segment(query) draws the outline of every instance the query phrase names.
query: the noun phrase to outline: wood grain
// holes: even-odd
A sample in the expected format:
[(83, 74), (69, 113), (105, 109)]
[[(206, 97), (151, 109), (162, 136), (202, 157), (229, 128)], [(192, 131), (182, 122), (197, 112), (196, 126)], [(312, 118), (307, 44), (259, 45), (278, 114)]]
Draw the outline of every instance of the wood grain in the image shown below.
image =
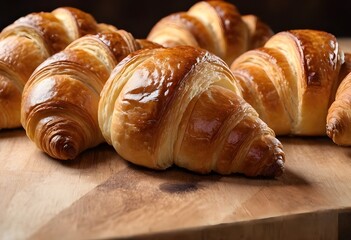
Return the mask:
[(264, 179), (251, 179), (238, 175), (222, 176), (215, 174), (199, 175), (174, 167), (164, 171), (156, 171), (134, 166), (121, 159), (111, 147), (104, 144), (85, 152), (75, 161), (60, 162), (52, 159), (38, 150), (27, 138), (23, 129), (0, 131), (0, 239), (87, 239), (108, 238), (159, 239), (231, 239), (235, 238), (284, 239), (346, 239), (351, 236), (351, 148), (338, 147), (327, 138), (281, 138), (286, 155), (286, 172), (282, 177), (274, 180)]
[(287, 237), (291, 233), (301, 232), (302, 236), (338, 236), (338, 217), (340, 213), (351, 212), (351, 149), (336, 146), (328, 138), (281, 138), (287, 156), (286, 173), (280, 178), (275, 180), (263, 179), (249, 179), (239, 175), (233, 175), (224, 177), (216, 174), (198, 175), (176, 167), (163, 171), (155, 171), (135, 166), (127, 163), (117, 155), (111, 147), (104, 144), (94, 149), (85, 152), (77, 161), (67, 162), (55, 161), (39, 151), (27, 138), (23, 130), (0, 131), (0, 148), (1, 158), (0, 177), (1, 211), (0, 238), (67, 239), (125, 237), (186, 237), (194, 239), (194, 237), (213, 236), (221, 232), (227, 237), (234, 236), (239, 233), (246, 237), (255, 234), (272, 238)]

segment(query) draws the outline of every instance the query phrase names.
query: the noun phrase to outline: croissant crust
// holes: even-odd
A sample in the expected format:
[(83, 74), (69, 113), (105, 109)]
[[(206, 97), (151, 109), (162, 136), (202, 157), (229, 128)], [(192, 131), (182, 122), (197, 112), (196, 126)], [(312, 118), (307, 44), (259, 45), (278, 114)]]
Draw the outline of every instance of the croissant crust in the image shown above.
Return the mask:
[(76, 39), (86, 34), (95, 34), (104, 27), (96, 22), (94, 18), (89, 14), (75, 8), (69, 7), (56, 8), (51, 12), (38, 12), (32, 13), (20, 18), (10, 25), (3, 29), (0, 35), (0, 110), (0, 128), (13, 128), (21, 126), (20, 119), (20, 113), (21, 97), (24, 86), (32, 73), (42, 62), (52, 55), (62, 50), (69, 44)]
[(101, 93), (98, 117), (100, 128), (107, 142), (112, 145), (123, 158), (136, 164), (156, 169), (164, 169), (174, 164), (196, 172), (205, 173), (215, 171), (222, 174), (241, 173), (251, 176), (263, 175), (272, 176), (280, 175), (283, 170), (284, 155), (281, 144), (274, 136), (274, 132), (262, 121), (258, 117), (257, 112), (241, 98), (241, 91), (236, 84), (228, 67), (223, 61), (206, 51), (188, 46), (169, 48), (161, 48), (138, 51), (130, 55), (116, 66)]
[(333, 102), (336, 90), (340, 83), (339, 76), (340, 70), (344, 60), (343, 52), (340, 48), (334, 35), (322, 31), (312, 30), (292, 30), (277, 33), (266, 42), (264, 47), (249, 51), (243, 54), (232, 63), (231, 69), (236, 79), (243, 88), (243, 96), (258, 112), (261, 118), (279, 135), (325, 135), (326, 118), (329, 106)]
[(234, 5), (229, 2), (214, 0), (210, 1), (200, 1), (195, 4), (186, 12), (180, 12), (171, 14), (163, 18), (155, 24), (149, 33), (147, 39), (160, 44), (166, 47), (170, 47), (186, 45), (203, 48), (222, 58), (229, 66), (234, 59), (244, 52), (250, 49), (262, 46), (267, 39), (273, 35), (273, 33), (269, 26), (262, 21), (257, 16), (251, 15), (246, 15), (242, 16)]
[(104, 139), (99, 128), (97, 116), (100, 93), (113, 68), (127, 55), (145, 46), (149, 47), (160, 47), (144, 40), (138, 42), (131, 34), (123, 30), (117, 30), (106, 28), (96, 35), (87, 35), (72, 42), (62, 51), (50, 57), (39, 66), (33, 73), (25, 86), (22, 97), (21, 116), (21, 122), (29, 138), (42, 150), (54, 158), (63, 160), (74, 159), (83, 151), (102, 143)]

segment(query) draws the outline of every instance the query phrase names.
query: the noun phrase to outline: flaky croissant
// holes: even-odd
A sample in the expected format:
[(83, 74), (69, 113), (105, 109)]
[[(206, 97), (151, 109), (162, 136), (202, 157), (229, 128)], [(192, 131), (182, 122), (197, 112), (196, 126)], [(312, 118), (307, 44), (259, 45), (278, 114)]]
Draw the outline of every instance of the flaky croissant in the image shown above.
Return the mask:
[(221, 174), (240, 173), (250, 176), (278, 176), (283, 172), (284, 154), (281, 143), (276, 139), (274, 133), (258, 116), (257, 112), (241, 98), (241, 92), (237, 87), (230, 69), (221, 59), (207, 51), (189, 46), (179, 46), (172, 48), (162, 48), (143, 50), (133, 53), (118, 64), (107, 81), (101, 93), (98, 116), (99, 124), (106, 141), (114, 147), (123, 158), (133, 163), (155, 169), (164, 169), (174, 164), (193, 171), (203, 173), (214, 171)]
[(235, 58), (247, 50), (259, 47), (263, 45), (267, 39), (274, 34), (268, 25), (259, 20), (257, 16), (251, 15), (242, 16), (234, 5), (228, 2), (216, 0), (210, 1), (201, 1), (195, 4), (186, 12), (178, 12), (165, 17), (155, 24), (148, 35), (147, 39), (160, 44), (166, 47), (170, 47), (182, 45), (188, 45), (203, 48), (215, 54), (223, 59), (228, 65), (232, 63)]
[(63, 160), (76, 158), (78, 154), (88, 148), (93, 147), (104, 141), (98, 125), (97, 112), (100, 91), (115, 65), (131, 52), (138, 50), (141, 46), (147, 44), (143, 41), (139, 42), (128, 32), (122, 30), (114, 31), (109, 29), (95, 35), (87, 35), (76, 40), (69, 45), (62, 51), (45, 60), (33, 73), (24, 88), (22, 98), (21, 121), (28, 137), (42, 150), (54, 158)]
[(332, 34), (315, 30), (293, 30), (278, 33), (268, 40), (264, 47), (249, 51), (243, 54), (232, 63), (231, 68), (236, 80), (240, 83), (243, 90), (243, 96), (257, 111), (262, 119), (274, 130), (277, 135), (326, 135), (326, 118), (329, 106), (333, 102), (336, 90), (340, 83), (340, 69), (344, 61), (344, 55), (336, 39)]
[(327, 120), (327, 135), (338, 145), (351, 146), (351, 53), (345, 53), (345, 62), (341, 68), (340, 79), (342, 79), (341, 83), (338, 88), (336, 94), (335, 100), (330, 107), (328, 111)]
[(42, 12), (32, 13), (20, 18), (10, 25), (3, 29), (0, 35), (0, 128), (13, 128), (21, 126), (20, 119), (20, 101), (23, 88), (28, 79), (37, 66), (50, 56), (64, 49), (70, 43), (74, 40), (88, 33), (93, 34), (97, 33), (100, 28), (107, 28), (110, 26), (103, 24), (99, 25), (91, 15), (75, 8), (67, 7), (58, 8), (51, 12)]

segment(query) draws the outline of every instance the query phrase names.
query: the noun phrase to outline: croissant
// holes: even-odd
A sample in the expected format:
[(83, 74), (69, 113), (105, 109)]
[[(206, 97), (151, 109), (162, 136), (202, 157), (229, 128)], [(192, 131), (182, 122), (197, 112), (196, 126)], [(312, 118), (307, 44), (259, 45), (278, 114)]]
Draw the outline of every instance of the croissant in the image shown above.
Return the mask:
[(166, 47), (171, 47), (181, 45), (188, 45), (203, 48), (215, 54), (223, 59), (228, 65), (232, 63), (235, 58), (247, 50), (262, 46), (273, 34), (271, 28), (260, 20), (257, 16), (251, 15), (242, 16), (234, 5), (228, 2), (216, 0), (210, 1), (201, 1), (195, 4), (186, 12), (180, 12), (171, 14), (163, 18), (155, 24), (149, 33), (147, 39), (160, 44)]
[(68, 7), (56, 8), (51, 12), (44, 12), (32, 13), (20, 18), (10, 25), (3, 29), (0, 35), (0, 128), (13, 128), (21, 126), (20, 119), (20, 104), (23, 88), (28, 79), (37, 66), (50, 56), (57, 52), (62, 50), (72, 41), (88, 33), (97, 33), (101, 27), (102, 30), (109, 27), (105, 24), (98, 25), (91, 15), (75, 8)]
[(228, 66), (221, 59), (205, 50), (189, 46), (180, 46), (169, 48), (157, 48), (138, 51), (131, 54), (117, 65), (106, 82), (101, 93), (98, 114), (99, 125), (106, 142), (113, 146), (119, 155), (125, 159), (135, 164), (155, 169), (165, 169), (174, 164), (195, 172), (206, 173), (213, 171), (223, 174), (240, 173), (249, 176), (268, 176), (272, 177), (282, 175), (285, 158), (281, 143), (276, 139), (273, 131), (259, 118), (257, 113), (247, 102), (242, 99), (240, 90), (236, 84)]
[[(106, 29), (95, 35), (86, 35), (72, 42), (62, 51), (50, 57), (37, 67), (26, 84), (22, 95), (21, 116), (21, 122), (29, 138), (42, 150), (52, 157), (60, 160), (75, 159), (83, 150), (96, 146), (104, 141), (98, 125), (97, 112), (100, 91), (115, 65), (131, 52), (138, 50), (141, 46), (130, 33), (123, 30), (115, 31)], [(145, 41), (140, 41), (145, 45)]]
[(351, 53), (345, 53), (345, 62), (342, 66), (340, 75), (341, 83), (337, 90), (335, 100), (330, 107), (328, 111), (327, 120), (327, 135), (338, 145), (351, 146)]
[(344, 56), (335, 37), (331, 34), (323, 31), (311, 30), (292, 30), (278, 33), (269, 39), (263, 47), (246, 52), (236, 59), (230, 66), (235, 78), (243, 89), (243, 98), (254, 107), (263, 121), (279, 135), (326, 135), (326, 118), (329, 106), (334, 100), (336, 90), (340, 83), (340, 70), (344, 60)]

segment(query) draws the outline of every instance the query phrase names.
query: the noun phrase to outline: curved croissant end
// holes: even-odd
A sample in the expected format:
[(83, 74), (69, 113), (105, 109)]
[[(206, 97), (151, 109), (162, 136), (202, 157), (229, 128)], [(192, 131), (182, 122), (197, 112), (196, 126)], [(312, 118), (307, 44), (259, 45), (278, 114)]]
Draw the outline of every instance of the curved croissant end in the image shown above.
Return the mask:
[(98, 125), (97, 115), (100, 92), (105, 82), (108, 78), (112, 70), (119, 61), (130, 53), (139, 49), (139, 45), (130, 34), (122, 30), (115, 31), (107, 29), (97, 35), (86, 35), (73, 42), (62, 51), (45, 60), (35, 71), (25, 86), (22, 97), (21, 122), (29, 138), (42, 150), (54, 158), (65, 160), (75, 158), (79, 153), (104, 141)]
[(351, 53), (345, 53), (345, 61), (341, 68), (339, 76), (340, 85), (339, 85), (336, 93), (335, 100), (331, 105), (328, 111), (327, 120), (326, 130), (327, 134), (336, 144), (346, 146), (351, 146), (351, 83)]
[(327, 128), (327, 134), (336, 144), (341, 145), (347, 146), (351, 145), (351, 73), (349, 73), (342, 81), (337, 91), (335, 100), (330, 107), (328, 112), (326, 130)]
[(50, 56), (64, 49), (72, 41), (88, 33), (97, 33), (99, 26), (91, 15), (77, 9), (68, 7), (62, 8), (58, 8), (51, 12), (44, 12), (32, 13), (20, 18), (10, 25), (3, 29), (0, 35), (0, 128), (13, 128), (21, 126), (20, 119), (20, 115), (21, 95), (25, 84), (37, 66)]
[(182, 47), (162, 48), (138, 51), (130, 55), (118, 64), (103, 88), (99, 105), (98, 119), (100, 128), (107, 142), (112, 145), (123, 158), (136, 164), (156, 169), (165, 169), (173, 164), (196, 172), (205, 173), (213, 171), (223, 174), (242, 173), (248, 176), (279, 176), (283, 171), (284, 156), (281, 143), (274, 137), (274, 133), (263, 121), (259, 119), (256, 111), (242, 99), (240, 89), (236, 84), (230, 70), (224, 62), (207, 51), (188, 46)]
[(344, 60), (342, 51), (339, 46), (335, 36), (325, 32), (313, 30), (292, 30), (278, 33), (268, 40), (264, 47), (249, 51), (243, 54), (232, 63), (231, 70), (243, 89), (243, 96), (258, 112), (261, 118), (274, 130), (277, 135), (325, 135), (326, 118), (328, 109), (335, 95), (336, 90), (339, 84), (339, 72)]
[(148, 35), (147, 39), (160, 44), (166, 47), (171, 47), (185, 45), (203, 48), (222, 58), (228, 65), (232, 63), (234, 59), (247, 50), (263, 45), (266, 40), (273, 35), (272, 30), (264, 23), (255, 16), (252, 15), (242, 16), (233, 4), (223, 1), (214, 0), (210, 1), (201, 1), (195, 4), (186, 12), (174, 13), (161, 19), (159, 22), (157, 22)]

